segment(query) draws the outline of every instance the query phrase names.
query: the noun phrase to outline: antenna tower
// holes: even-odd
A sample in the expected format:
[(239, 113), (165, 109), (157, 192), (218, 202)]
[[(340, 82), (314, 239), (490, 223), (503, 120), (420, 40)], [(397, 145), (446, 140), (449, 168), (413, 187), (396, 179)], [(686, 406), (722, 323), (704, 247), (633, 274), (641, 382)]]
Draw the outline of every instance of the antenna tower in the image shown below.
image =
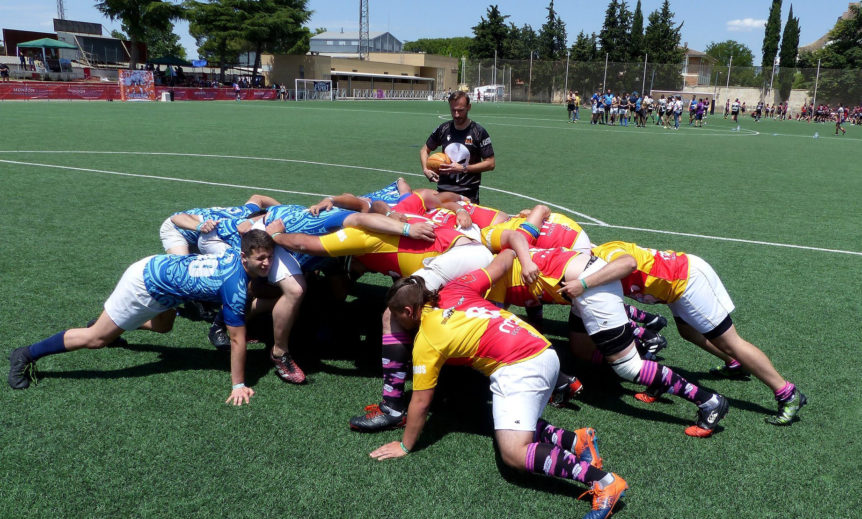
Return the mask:
[(369, 21), (369, 0), (360, 0), (359, 9), (360, 7), (359, 20), (359, 59), (367, 59), (370, 48)]
[(57, 0), (57, 15), (59, 19), (64, 20), (66, 19), (65, 14), (64, 4), (63, 0)]

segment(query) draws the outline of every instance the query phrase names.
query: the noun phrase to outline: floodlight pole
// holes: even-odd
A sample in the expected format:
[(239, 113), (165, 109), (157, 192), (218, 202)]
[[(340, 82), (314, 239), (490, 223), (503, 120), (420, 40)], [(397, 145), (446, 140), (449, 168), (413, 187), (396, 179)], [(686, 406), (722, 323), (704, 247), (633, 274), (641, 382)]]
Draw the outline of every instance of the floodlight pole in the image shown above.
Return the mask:
[(602, 92), (604, 93), (606, 90), (606, 80), (607, 72), (608, 58), (609, 54), (607, 53), (606, 52), (606, 57), (604, 69), (603, 83)]
[(775, 58), (773, 64), (772, 71), (769, 88), (769, 92), (771, 92), (773, 87), (773, 83), (777, 62), (777, 58)]
[(462, 66), (461, 83), (462, 83), (466, 85), (466, 56), (462, 56), (461, 60), (462, 64)]
[(527, 98), (527, 102), (530, 102), (531, 96), (532, 79), (533, 57), (533, 50), (530, 50), (530, 57), (529, 74), (528, 85)]
[(641, 94), (645, 93), (644, 92), (645, 86), (645, 78), (647, 67), (647, 65), (648, 53), (645, 53), (644, 67), (644, 71), (642, 81), (642, 85)]
[(494, 59), (494, 67), (492, 73), (492, 84), (496, 85), (497, 83), (496, 78), (497, 80), (497, 68), (496, 70), (497, 64), (497, 51), (495, 48)]
[(729, 62), (727, 79), (726, 86), (726, 90), (729, 89), (729, 84), (731, 73), (733, 55), (731, 54)]
[(814, 95), (812, 103), (812, 105), (816, 107), (816, 98), (819, 81), (819, 73), (820, 69), (821, 61), (822, 60), (818, 59), (818, 63), (815, 82)]
[(569, 68), (570, 50), (567, 50), (566, 68), (565, 75), (565, 82), (564, 93), (568, 93), (568, 78)]

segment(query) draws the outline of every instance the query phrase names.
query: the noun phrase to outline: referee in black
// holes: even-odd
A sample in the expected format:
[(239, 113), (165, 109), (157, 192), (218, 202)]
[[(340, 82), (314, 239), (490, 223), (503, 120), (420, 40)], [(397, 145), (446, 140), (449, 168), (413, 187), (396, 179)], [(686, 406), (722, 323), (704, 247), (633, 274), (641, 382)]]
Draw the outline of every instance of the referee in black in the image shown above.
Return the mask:
[[(437, 182), (438, 192), (453, 192), (467, 197), (474, 203), (479, 203), (479, 189), (481, 181), (481, 173), (493, 170), (495, 166), (495, 157), (489, 134), (483, 127), (469, 118), (469, 111), (471, 107), (469, 96), (464, 91), (456, 91), (449, 97), (449, 102), (452, 119), (440, 125), (429, 137), (420, 151), (420, 160), (423, 172), (430, 182)], [(453, 163), (441, 165), (438, 173), (427, 168), (427, 160), (430, 152), (441, 146)]]

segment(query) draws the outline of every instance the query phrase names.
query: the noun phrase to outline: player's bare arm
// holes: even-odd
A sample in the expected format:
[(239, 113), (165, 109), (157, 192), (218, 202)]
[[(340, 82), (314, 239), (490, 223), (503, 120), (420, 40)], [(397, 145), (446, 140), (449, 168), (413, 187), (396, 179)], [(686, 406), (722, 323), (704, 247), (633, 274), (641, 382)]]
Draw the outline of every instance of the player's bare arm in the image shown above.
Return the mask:
[(375, 213), (353, 213), (344, 220), (344, 227), (355, 227), (370, 231), (393, 235), (405, 235), (412, 238), (432, 242), (436, 239), (433, 226), (430, 222), (422, 222), (410, 224), (402, 223), (400, 221)]
[(412, 391), (411, 399), (408, 407), (405, 431), (401, 442), (394, 441), (383, 445), (370, 453), (371, 457), (380, 461), (387, 459), (404, 457), (415, 448), (419, 437), (426, 422), (430, 407), (434, 394), (434, 389)]
[(427, 167), (427, 160), (429, 155), (431, 151), (427, 146), (428, 145), (424, 145), (420, 150), (420, 162), (423, 173), (429, 181), (433, 182), (437, 182), (439, 179), (439, 174), (432, 170)]
[(561, 283), (562, 287), (557, 292), (566, 294), (569, 298), (576, 298), (583, 294), (587, 288), (593, 287), (620, 280), (629, 275), (637, 269), (637, 262), (635, 258), (627, 253), (619, 256), (609, 263), (597, 271), (582, 279), (567, 279)]
[(213, 220), (209, 220), (202, 222), (195, 216), (185, 213), (178, 213), (178, 214), (171, 216), (171, 220), (177, 227), (188, 230), (197, 231), (204, 233), (210, 232), (217, 225), (217, 221)]
[(281, 203), (275, 199), (266, 195), (254, 194), (249, 199), (245, 204), (253, 204), (263, 209), (270, 207), (281, 205)]
[(231, 363), (231, 379), (232, 389), (230, 395), (225, 402), (237, 406), (250, 403), (250, 399), (254, 394), (254, 390), (245, 385), (245, 368), (247, 351), (246, 338), (246, 326), (236, 326), (226, 326), (230, 337), (231, 345), (230, 353)]

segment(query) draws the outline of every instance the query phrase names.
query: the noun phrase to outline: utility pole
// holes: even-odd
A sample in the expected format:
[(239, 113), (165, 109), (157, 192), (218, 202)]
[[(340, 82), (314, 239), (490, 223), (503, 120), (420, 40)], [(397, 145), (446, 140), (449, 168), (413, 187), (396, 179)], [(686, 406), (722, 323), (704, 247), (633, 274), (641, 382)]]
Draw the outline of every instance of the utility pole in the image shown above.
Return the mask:
[(359, 16), (359, 60), (367, 59), (370, 51), (369, 15), (369, 0), (360, 0), (359, 7), (360, 11)]

